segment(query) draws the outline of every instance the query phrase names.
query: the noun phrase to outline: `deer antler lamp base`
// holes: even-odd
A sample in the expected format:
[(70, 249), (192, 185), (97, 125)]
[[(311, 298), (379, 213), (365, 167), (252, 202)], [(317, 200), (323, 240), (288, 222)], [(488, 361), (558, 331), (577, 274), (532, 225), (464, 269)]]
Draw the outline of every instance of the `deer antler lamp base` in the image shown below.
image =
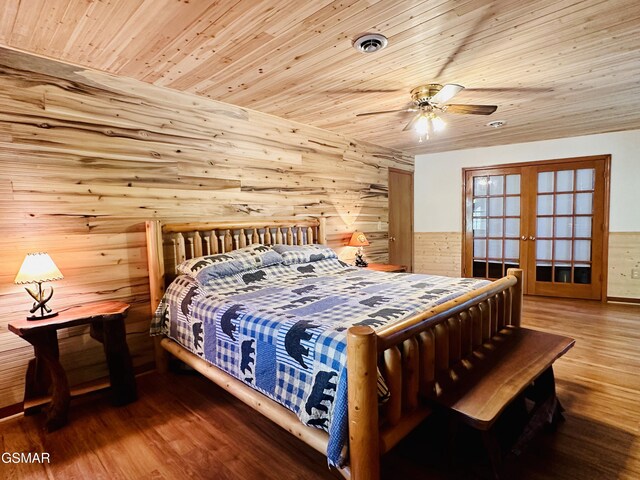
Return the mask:
[(33, 305), (29, 312), (33, 315), (27, 316), (27, 320), (39, 320), (53, 317), (58, 315), (58, 312), (54, 311), (46, 304), (53, 296), (53, 287), (50, 287), (50, 292), (46, 297), (43, 289), (42, 288), (42, 282), (38, 282), (38, 290), (36, 293), (27, 287), (24, 288), (34, 300)]

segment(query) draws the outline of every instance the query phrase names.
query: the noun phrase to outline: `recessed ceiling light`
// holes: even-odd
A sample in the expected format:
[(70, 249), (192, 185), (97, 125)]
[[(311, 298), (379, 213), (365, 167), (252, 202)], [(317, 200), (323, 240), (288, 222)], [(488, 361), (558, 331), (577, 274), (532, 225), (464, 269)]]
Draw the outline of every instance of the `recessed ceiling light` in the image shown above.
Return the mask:
[(494, 128), (499, 128), (507, 124), (507, 122), (503, 120), (495, 120), (497, 121), (493, 121), (486, 124), (486, 126)]
[(356, 38), (353, 42), (353, 47), (360, 52), (365, 53), (373, 53), (378, 51), (386, 47), (388, 43), (388, 39), (384, 36), (380, 34), (366, 34)]

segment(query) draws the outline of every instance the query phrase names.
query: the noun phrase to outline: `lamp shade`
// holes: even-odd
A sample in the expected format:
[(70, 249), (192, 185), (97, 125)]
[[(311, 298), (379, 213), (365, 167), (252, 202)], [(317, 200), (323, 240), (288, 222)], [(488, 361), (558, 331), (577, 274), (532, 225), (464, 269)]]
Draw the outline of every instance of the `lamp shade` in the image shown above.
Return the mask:
[(47, 253), (29, 253), (26, 256), (18, 273), (13, 281), (17, 284), (39, 283), (41, 282), (59, 280), (63, 278), (62, 274), (51, 258)]
[(370, 245), (364, 233), (356, 231), (352, 235), (350, 240), (348, 244), (348, 246), (357, 247), (366, 246)]

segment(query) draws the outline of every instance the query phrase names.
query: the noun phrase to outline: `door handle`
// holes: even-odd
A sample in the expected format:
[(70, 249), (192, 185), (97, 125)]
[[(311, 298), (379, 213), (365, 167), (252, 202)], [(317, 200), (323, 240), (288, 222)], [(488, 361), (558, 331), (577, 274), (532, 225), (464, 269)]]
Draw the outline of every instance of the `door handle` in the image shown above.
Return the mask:
[(527, 236), (525, 235), (524, 234), (521, 238), (521, 240), (525, 241), (527, 240)]
[(536, 237), (534, 236), (529, 236), (529, 240), (534, 241), (536, 240)]
[(389, 239), (391, 242), (395, 242), (396, 238), (395, 240), (395, 237), (389, 237)]

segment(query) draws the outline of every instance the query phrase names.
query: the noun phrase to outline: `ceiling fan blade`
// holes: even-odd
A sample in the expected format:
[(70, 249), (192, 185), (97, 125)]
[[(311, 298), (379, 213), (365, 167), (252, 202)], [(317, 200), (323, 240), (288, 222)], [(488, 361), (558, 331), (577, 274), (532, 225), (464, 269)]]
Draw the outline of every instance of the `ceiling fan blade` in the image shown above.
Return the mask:
[(422, 113), (419, 113), (411, 119), (408, 123), (403, 129), (403, 131), (408, 131), (412, 129), (419, 118), (421, 117)]
[(494, 88), (467, 88), (465, 92), (491, 93), (515, 92), (517, 93), (521, 92), (526, 93), (546, 93), (554, 91), (550, 88), (520, 87), (496, 87)]
[(443, 76), (445, 71), (455, 60), (458, 55), (463, 51), (465, 47), (471, 43), (476, 35), (494, 14), (493, 7), (489, 6), (478, 20), (476, 21), (467, 34), (458, 44), (458, 45), (454, 51), (446, 60), (434, 78), (439, 79)]
[(430, 103), (437, 104), (441, 104), (445, 103), (451, 99), (466, 87), (456, 84), (446, 84), (430, 99)]
[(477, 105), (455, 104), (450, 104), (448, 105), (444, 105), (441, 107), (443, 111), (447, 113), (468, 114), (485, 115), (489, 115), (496, 111), (498, 107), (495, 105)]
[(414, 112), (418, 110), (414, 108), (404, 108), (402, 109), (383, 111), (369, 112), (356, 114), (356, 116), (366, 116), (382, 114), (400, 112)]
[(387, 89), (383, 88), (375, 89), (377, 88), (361, 89), (353, 88), (349, 89), (348, 87), (343, 89), (336, 89), (328, 90), (322, 93), (331, 94), (355, 94), (378, 93), (391, 93), (404, 92), (404, 89)]

